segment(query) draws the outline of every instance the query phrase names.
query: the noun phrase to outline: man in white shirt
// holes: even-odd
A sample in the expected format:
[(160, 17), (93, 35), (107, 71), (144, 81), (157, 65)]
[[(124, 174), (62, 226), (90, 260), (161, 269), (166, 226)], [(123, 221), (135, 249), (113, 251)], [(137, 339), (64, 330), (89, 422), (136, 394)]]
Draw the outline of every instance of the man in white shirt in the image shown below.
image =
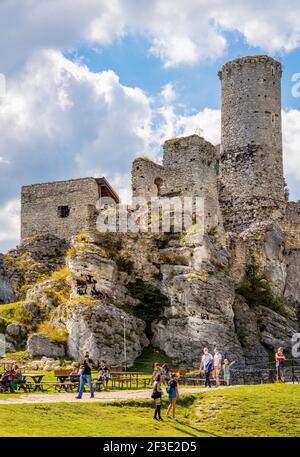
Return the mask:
[(218, 347), (215, 347), (214, 350), (214, 377), (216, 382), (216, 386), (219, 386), (220, 384), (219, 375), (222, 368), (222, 355), (220, 352)]
[(200, 372), (204, 370), (205, 376), (205, 387), (211, 387), (211, 383), (210, 378), (211, 372), (213, 369), (213, 356), (209, 353), (208, 348), (205, 347), (203, 350), (203, 354), (200, 365)]

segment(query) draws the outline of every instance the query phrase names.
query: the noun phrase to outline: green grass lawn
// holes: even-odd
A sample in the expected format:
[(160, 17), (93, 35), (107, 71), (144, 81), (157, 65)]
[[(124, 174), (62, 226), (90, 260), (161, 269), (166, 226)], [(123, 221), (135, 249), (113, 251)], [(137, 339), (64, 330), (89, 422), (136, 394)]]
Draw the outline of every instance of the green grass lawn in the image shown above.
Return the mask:
[(0, 436), (5, 437), (21, 436), (25, 437), (62, 436), (68, 437), (81, 436), (87, 437), (108, 436), (156, 436), (160, 437), (175, 436), (194, 436), (194, 430), (190, 427), (188, 416), (193, 413), (196, 396), (184, 396), (181, 401), (180, 423), (169, 420), (162, 423), (153, 420), (153, 410), (151, 400), (143, 400), (116, 402), (112, 404), (96, 403), (65, 403), (18, 405), (0, 405), (0, 417), (1, 423)]
[[(300, 385), (268, 385), (249, 386), (207, 391), (200, 395), (186, 395), (182, 397), (178, 405), (178, 423), (168, 419), (161, 423), (152, 420), (153, 410), (151, 400), (115, 402), (110, 404), (98, 403), (65, 403), (14, 405), (0, 405), (0, 436), (137, 436), (170, 437), (189, 436), (300, 436)], [(163, 417), (165, 412), (163, 407)]]
[(214, 432), (220, 436), (248, 436), (257, 437), (300, 436), (300, 385), (293, 385), (271, 384), (267, 385), (248, 386), (208, 392), (202, 396), (197, 408), (195, 424), (200, 426), (208, 432)]

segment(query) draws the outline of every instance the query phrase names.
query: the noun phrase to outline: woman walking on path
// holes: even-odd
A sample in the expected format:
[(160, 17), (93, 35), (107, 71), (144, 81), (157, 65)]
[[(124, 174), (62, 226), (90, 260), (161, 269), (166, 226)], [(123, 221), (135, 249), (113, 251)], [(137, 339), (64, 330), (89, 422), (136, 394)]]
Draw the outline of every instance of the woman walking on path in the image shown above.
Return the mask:
[(283, 382), (284, 384), (284, 366), (286, 358), (283, 352), (284, 351), (283, 347), (279, 347), (276, 353), (275, 352), (276, 371), (276, 375), (277, 381)]
[(179, 397), (178, 382), (177, 383), (178, 378), (176, 374), (171, 374), (171, 379), (168, 384), (167, 391), (169, 398), (169, 405), (167, 409), (167, 417), (170, 417), (170, 412), (172, 412), (172, 416), (173, 420), (177, 420), (175, 416), (176, 404), (176, 402)]
[(213, 356), (209, 353), (208, 348), (205, 347), (203, 350), (203, 354), (200, 365), (200, 372), (204, 370), (205, 376), (205, 387), (211, 387), (211, 383), (210, 378), (211, 372), (213, 369)]
[(162, 396), (161, 381), (161, 376), (160, 374), (156, 376), (156, 379), (153, 385), (153, 388), (152, 397), (155, 403), (155, 409), (154, 418), (152, 419), (156, 420), (163, 421), (162, 417), (161, 416), (161, 400)]

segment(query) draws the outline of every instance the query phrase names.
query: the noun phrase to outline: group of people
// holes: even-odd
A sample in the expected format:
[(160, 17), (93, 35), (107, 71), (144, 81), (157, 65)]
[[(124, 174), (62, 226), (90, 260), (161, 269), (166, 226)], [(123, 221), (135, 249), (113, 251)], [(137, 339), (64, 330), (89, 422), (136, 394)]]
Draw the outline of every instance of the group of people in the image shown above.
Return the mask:
[[(176, 402), (179, 397), (179, 392), (178, 385), (179, 375), (171, 372), (167, 364), (160, 365), (159, 363), (155, 363), (152, 377), (153, 387), (152, 395), (155, 405), (154, 419), (159, 421), (163, 420), (161, 416), (161, 411), (163, 388), (165, 386), (169, 401), (167, 412), (167, 417), (171, 417), (176, 421)], [(207, 347), (204, 347), (199, 369), (200, 373), (204, 373), (204, 383), (205, 387), (211, 387), (211, 376), (213, 376), (216, 386), (219, 386), (221, 382), (220, 376), (223, 371), (223, 379), (226, 385), (230, 385), (231, 367), (236, 361), (230, 361), (226, 358), (224, 359), (218, 347), (215, 347), (212, 355)], [(85, 388), (85, 384), (88, 384), (90, 392), (91, 398), (94, 398), (94, 390), (92, 376), (93, 360), (91, 359), (88, 351), (86, 351), (82, 362), (79, 367), (74, 367), (70, 375), (70, 380), (75, 382), (79, 380), (79, 390), (76, 398), (81, 399)], [(4, 391), (8, 389), (12, 392), (25, 385), (21, 369), (16, 363), (10, 370), (6, 370), (0, 377), (0, 389)], [(281, 346), (275, 353), (276, 374), (278, 381), (284, 382), (284, 367), (286, 359), (284, 354), (284, 350)], [(107, 387), (110, 376), (110, 369), (106, 361), (102, 360), (99, 367), (98, 374), (98, 381), (103, 388)]]
[(200, 373), (204, 372), (205, 377), (205, 381), (204, 385), (207, 387), (211, 387), (211, 376), (213, 375), (216, 383), (216, 387), (220, 385), (220, 375), (223, 370), (223, 378), (226, 384), (226, 385), (230, 385), (231, 367), (236, 361), (229, 361), (226, 357), (223, 361), (223, 358), (218, 347), (214, 347), (214, 356), (210, 352), (206, 346), (203, 350), (203, 354), (201, 359), (200, 368)]
[(23, 378), (22, 372), (20, 367), (16, 364), (11, 367), (13, 368), (7, 370), (3, 373), (0, 376), (0, 390), (4, 392), (7, 390), (10, 390), (10, 392), (14, 392), (20, 388), (25, 386), (26, 382)]
[(161, 410), (163, 390), (163, 385), (166, 385), (166, 390), (169, 400), (169, 404), (167, 410), (167, 417), (171, 417), (175, 420), (177, 420), (175, 415), (176, 409), (176, 402), (179, 397), (178, 382), (179, 376), (175, 373), (171, 373), (167, 365), (165, 364), (161, 366), (159, 363), (155, 363), (152, 377), (153, 385), (153, 389), (151, 397), (154, 401), (155, 405), (154, 420), (163, 421), (161, 414)]
[[(163, 390), (163, 386), (166, 385), (166, 392), (168, 396), (169, 402), (167, 410), (167, 417), (171, 417), (176, 421), (176, 402), (179, 397), (179, 392), (178, 385), (179, 375), (171, 372), (166, 364), (161, 365), (155, 362), (152, 376), (153, 388), (152, 394), (151, 396), (155, 403), (154, 420), (163, 421), (161, 414), (161, 410)], [(204, 347), (199, 369), (200, 373), (204, 373), (205, 377), (204, 385), (207, 387), (211, 387), (211, 376), (213, 375), (217, 386), (220, 386), (220, 375), (222, 370), (226, 385), (230, 385), (230, 372), (231, 366), (236, 362), (232, 361), (230, 362), (226, 357), (223, 361), (223, 358), (218, 347), (214, 347), (214, 356), (210, 353), (207, 347)]]

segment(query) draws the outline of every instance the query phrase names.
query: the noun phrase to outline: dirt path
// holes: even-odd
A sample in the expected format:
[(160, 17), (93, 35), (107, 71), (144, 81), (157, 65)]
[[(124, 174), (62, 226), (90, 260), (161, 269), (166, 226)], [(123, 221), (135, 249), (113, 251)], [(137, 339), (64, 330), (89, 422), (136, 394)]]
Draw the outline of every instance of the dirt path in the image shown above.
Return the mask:
[[(84, 393), (82, 400), (76, 400), (76, 393), (39, 394), (13, 394), (12, 396), (4, 398), (0, 398), (0, 404), (23, 404), (46, 403), (69, 402), (108, 402), (116, 400), (145, 399), (150, 399), (151, 393), (151, 389), (146, 389), (142, 390), (129, 390), (106, 392), (104, 391), (95, 393), (95, 398), (91, 399), (88, 393)], [(183, 388), (179, 390), (181, 394), (199, 393), (205, 391), (205, 388)], [(220, 387), (217, 389), (221, 389), (225, 387)]]

